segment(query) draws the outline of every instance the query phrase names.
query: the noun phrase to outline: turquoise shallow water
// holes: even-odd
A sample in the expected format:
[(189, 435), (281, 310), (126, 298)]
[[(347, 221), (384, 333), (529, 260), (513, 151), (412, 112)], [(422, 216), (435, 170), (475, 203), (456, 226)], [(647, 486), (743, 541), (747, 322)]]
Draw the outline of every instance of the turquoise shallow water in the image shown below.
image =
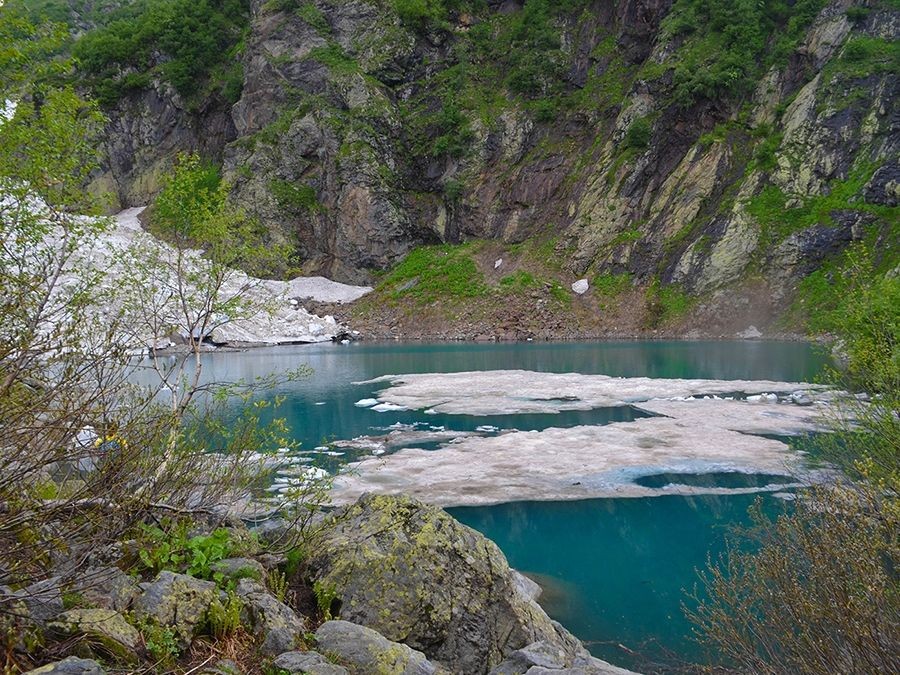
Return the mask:
[[(746, 522), (746, 513), (754, 495), (592, 500), (560, 503), (524, 502), (487, 507), (452, 509), (453, 515), (497, 541), (515, 567), (534, 575), (548, 588), (542, 601), (550, 614), (587, 642), (595, 654), (623, 666), (639, 667), (646, 672), (669, 669), (680, 660), (696, 660), (703, 657), (689, 639), (689, 629), (680, 608), (708, 555), (719, 555), (730, 527)], [(552, 414), (494, 416), (426, 415), (421, 411), (378, 412), (353, 405), (386, 385), (353, 385), (386, 374), (506, 369), (672, 378), (814, 380), (822, 371), (828, 359), (807, 344), (772, 342), (611, 342), (607, 343), (429, 344), (375, 344), (291, 346), (205, 356), (205, 376), (217, 380), (247, 379), (308, 364), (315, 373), (280, 390), (286, 399), (278, 414), (285, 417), (305, 450), (330, 441), (379, 434), (396, 423), (470, 431), (485, 425), (526, 430), (626, 421), (642, 413), (624, 407)], [(736, 487), (770, 482), (727, 475), (712, 478), (718, 486)], [(351, 450), (342, 458), (316, 456), (313, 461), (330, 469), (356, 455)], [(681, 483), (707, 485), (710, 477), (674, 477)], [(785, 503), (769, 495), (761, 497), (768, 509), (782, 508)], [(656, 482), (672, 482), (672, 476), (662, 476)]]

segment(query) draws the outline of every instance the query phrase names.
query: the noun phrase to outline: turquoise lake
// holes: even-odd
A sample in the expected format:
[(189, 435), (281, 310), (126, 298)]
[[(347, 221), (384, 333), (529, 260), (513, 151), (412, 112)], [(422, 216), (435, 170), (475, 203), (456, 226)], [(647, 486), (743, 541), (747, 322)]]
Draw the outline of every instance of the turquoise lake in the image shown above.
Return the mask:
[[(711, 495), (684, 497), (671, 495), (651, 498), (603, 499), (563, 502), (518, 502), (485, 507), (450, 508), (452, 515), (496, 541), (513, 566), (537, 579), (546, 589), (541, 601), (548, 613), (585, 641), (594, 654), (619, 665), (656, 673), (678, 671), (679, 663), (704, 659), (690, 638), (690, 628), (680, 609), (696, 579), (696, 570), (722, 551), (729, 529), (747, 522), (747, 509), (757, 495)], [(267, 348), (237, 353), (213, 353), (204, 357), (205, 377), (218, 380), (246, 379), (308, 365), (314, 374), (275, 391), (286, 398), (278, 414), (286, 418), (304, 452), (333, 441), (383, 433), (396, 424), (461, 431), (513, 429), (526, 430), (627, 421), (646, 414), (626, 406), (549, 414), (523, 414), (490, 416), (427, 415), (420, 411), (376, 411), (354, 405), (386, 386), (352, 384), (388, 374), (514, 369), (561, 373), (572, 372), (630, 377), (736, 379), (815, 381), (828, 362), (827, 355), (805, 343), (753, 341), (621, 342), (588, 343), (442, 343), (360, 343), (344, 346), (329, 344)], [(727, 488), (764, 485), (778, 476), (735, 481), (731, 476), (685, 477), (683, 482), (702, 486), (707, 479)], [(309, 462), (331, 470), (363, 453), (344, 448), (342, 457), (310, 453)], [(786, 502), (764, 493), (760, 497), (769, 511), (785, 508)], [(663, 483), (680, 477), (645, 478)]]

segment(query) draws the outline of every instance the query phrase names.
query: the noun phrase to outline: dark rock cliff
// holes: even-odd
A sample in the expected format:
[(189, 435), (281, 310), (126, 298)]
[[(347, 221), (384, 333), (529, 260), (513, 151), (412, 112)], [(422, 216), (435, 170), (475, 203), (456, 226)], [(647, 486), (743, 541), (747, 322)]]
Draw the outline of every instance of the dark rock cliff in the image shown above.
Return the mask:
[(794, 283), (851, 242), (868, 238), (874, 249), (896, 253), (896, 206), (900, 189), (897, 47), (900, 10), (891, 2), (822, 1), (784, 54), (768, 59), (788, 23), (775, 24), (762, 52), (750, 53), (752, 85), (738, 95), (712, 88), (685, 100), (678, 83), (710, 65), (684, 56), (702, 27), (679, 33), (679, 0), (572, 1), (543, 17), (558, 41), (547, 48), (523, 26), (508, 44), (532, 57), (532, 63), (495, 53), (508, 25), (529, 8), (514, 0), (488, 2), (480, 11), (448, 11), (445, 21), (417, 23), (397, 13), (396, 3), (370, 0), (251, 1), (249, 36), (242, 54), (245, 85), (233, 108), (214, 100), (189, 111), (163, 83), (130, 95), (109, 111), (109, 170), (98, 183), (115, 191), (124, 206), (148, 201), (177, 151), (194, 150), (221, 162), (235, 199), (260, 217), (274, 241), (290, 243), (297, 253), (289, 265), (349, 282), (369, 281), (419, 244), (487, 238), (513, 243), (539, 237), (571, 275), (628, 274), (635, 284), (679, 284), (687, 293), (711, 295), (756, 283), (777, 302), (791, 293)]

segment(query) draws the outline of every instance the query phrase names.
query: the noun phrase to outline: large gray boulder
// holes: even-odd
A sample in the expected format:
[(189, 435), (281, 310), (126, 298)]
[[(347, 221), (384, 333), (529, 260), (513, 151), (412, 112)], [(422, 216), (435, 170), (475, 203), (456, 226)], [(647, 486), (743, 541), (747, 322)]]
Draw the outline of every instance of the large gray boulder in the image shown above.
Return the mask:
[(78, 658), (79, 657), (71, 656), (60, 661), (43, 666), (25, 673), (24, 675), (106, 675), (106, 671), (94, 660)]
[(405, 645), (390, 641), (374, 630), (345, 621), (328, 621), (320, 626), (316, 633), (316, 643), (319, 650), (334, 655), (341, 661), (360, 673), (370, 673), (374, 675), (436, 675), (444, 671), (428, 661), (424, 654)]
[(262, 584), (255, 580), (244, 578), (237, 583), (236, 592), (244, 604), (244, 619), (253, 629), (255, 633), (263, 638), (260, 650), (264, 655), (275, 656), (293, 650), (296, 646), (297, 639), (306, 629), (305, 621), (288, 606), (270, 594)]
[(73, 637), (82, 638), (89, 647), (92, 655), (98, 652), (102, 655), (107, 655), (117, 660), (133, 662), (138, 660), (138, 651), (141, 647), (141, 637), (138, 631), (126, 621), (124, 617), (114, 610), (98, 608), (91, 609), (73, 609), (62, 613), (48, 624), (48, 628), (54, 633), (66, 638)]
[(319, 586), (331, 590), (340, 602), (340, 618), (372, 628), (390, 640), (402, 642), (456, 672), (471, 674), (486, 673), (515, 651), (540, 641), (563, 653), (564, 666), (587, 653), (578, 640), (549, 618), (530, 596), (535, 593), (510, 568), (499, 547), (479, 533), (457, 522), (441, 509), (404, 497), (365, 495), (356, 504), (337, 511), (314, 546), (310, 565)]
[(220, 597), (220, 592), (214, 583), (170, 571), (161, 571), (153, 582), (139, 584), (144, 592), (134, 600), (134, 611), (137, 616), (151, 618), (159, 624), (173, 627), (181, 645), (185, 646), (190, 643), (194, 635), (205, 622), (209, 608), (213, 601)]
[(546, 675), (550, 674), (561, 675), (635, 675), (629, 671), (619, 668), (586, 654), (581, 654), (573, 660), (568, 659), (562, 650), (546, 642), (537, 642), (514, 652), (500, 664), (490, 671), (490, 675)]

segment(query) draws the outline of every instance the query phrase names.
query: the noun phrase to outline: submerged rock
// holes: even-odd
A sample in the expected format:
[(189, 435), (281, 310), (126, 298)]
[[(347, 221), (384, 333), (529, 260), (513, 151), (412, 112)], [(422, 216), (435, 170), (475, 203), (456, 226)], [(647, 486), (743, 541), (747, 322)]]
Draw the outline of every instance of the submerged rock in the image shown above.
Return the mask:
[(548, 617), (526, 592), (519, 576), (511, 570), (498, 547), (479, 533), (463, 525), (438, 508), (404, 497), (365, 495), (355, 504), (338, 511), (315, 545), (310, 565), (321, 587), (331, 589), (340, 605), (341, 618), (372, 628), (391, 640), (404, 643), (454, 671), (467, 674), (486, 673), (514, 652), (540, 640), (559, 651), (566, 666), (586, 653), (579, 641)]
[(372, 629), (345, 621), (327, 621), (316, 631), (316, 641), (319, 648), (324, 651), (333, 654), (359, 672), (372, 673), (390, 673), (394, 675), (434, 675), (444, 671), (428, 661), (424, 654), (405, 645), (391, 641)]

